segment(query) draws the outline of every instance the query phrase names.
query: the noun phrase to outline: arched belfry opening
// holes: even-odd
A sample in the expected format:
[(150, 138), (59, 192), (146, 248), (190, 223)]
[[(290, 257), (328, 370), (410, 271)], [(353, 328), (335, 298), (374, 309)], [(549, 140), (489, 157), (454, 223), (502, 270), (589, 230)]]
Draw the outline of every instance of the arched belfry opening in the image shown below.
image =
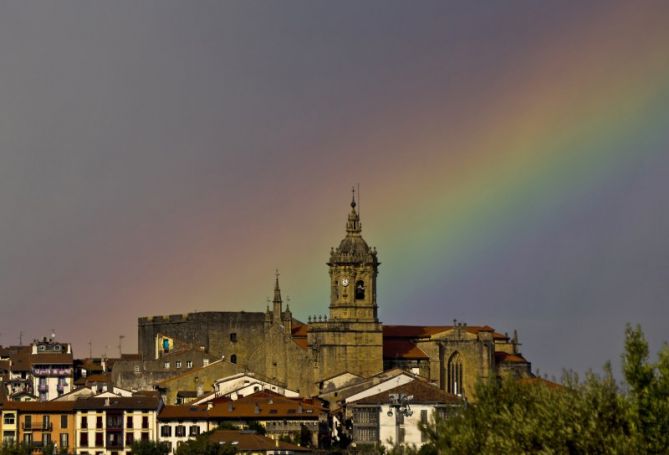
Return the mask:
[(359, 280), (356, 282), (355, 291), (355, 299), (358, 300), (364, 300), (365, 298), (365, 284), (363, 280)]
[(449, 359), (447, 369), (447, 392), (456, 395), (461, 395), (464, 393), (463, 374), (463, 364), (462, 357), (458, 352), (454, 352)]

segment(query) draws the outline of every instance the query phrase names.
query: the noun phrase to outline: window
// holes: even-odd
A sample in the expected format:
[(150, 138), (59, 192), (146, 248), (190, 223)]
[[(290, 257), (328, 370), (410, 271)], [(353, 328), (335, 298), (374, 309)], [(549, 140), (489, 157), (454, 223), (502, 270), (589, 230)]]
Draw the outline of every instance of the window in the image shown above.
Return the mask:
[(233, 332), (234, 333), (230, 333), (230, 341), (233, 342), (237, 342), (237, 334)]
[(43, 436), (43, 443), (46, 445), (50, 445), (52, 441), (51, 437), (51, 433), (45, 433)]
[(200, 427), (196, 425), (192, 425), (194, 426), (190, 426), (189, 433), (190, 436), (198, 436), (200, 433)]
[(28, 445), (31, 445), (32, 443), (32, 433), (25, 433), (24, 435), (23, 442)]
[(169, 361), (165, 361), (164, 364), (164, 369), (169, 369), (170, 367), (170, 363)]
[(448, 364), (447, 391), (452, 394), (459, 395), (463, 395), (463, 366), (462, 359), (458, 352), (456, 352), (449, 358)]
[(133, 419), (132, 415), (130, 415), (126, 417), (126, 428), (133, 428)]
[(171, 427), (168, 425), (165, 425), (161, 426), (161, 437), (171, 437)]
[(66, 415), (61, 415), (60, 422), (60, 426), (63, 430), (64, 429), (68, 428), (68, 416)]
[(164, 353), (168, 353), (170, 350), (170, 340), (167, 338), (163, 338), (162, 343), (163, 351)]
[(104, 443), (104, 433), (100, 432), (96, 432), (95, 435), (95, 446), (98, 447), (103, 447)]
[(134, 436), (133, 432), (127, 432), (126, 435), (126, 446), (132, 446), (132, 445), (134, 442)]
[(147, 432), (142, 432), (141, 435), (141, 440), (144, 441), (149, 441), (149, 433)]
[(142, 416), (142, 429), (148, 429), (149, 427), (149, 417), (147, 416)]
[(81, 428), (83, 429), (87, 429), (88, 427), (88, 423), (87, 416), (82, 416), (81, 419)]
[(69, 434), (67, 433), (60, 433), (59, 442), (60, 448), (68, 448), (69, 444)]
[(115, 433), (107, 433), (107, 447), (118, 447), (122, 445), (122, 435), (123, 434), (114, 432)]
[(11, 413), (6, 413), (4, 416), (4, 425), (14, 425), (15, 423), (15, 414)]
[(358, 300), (364, 300), (365, 298), (365, 285), (364, 281), (360, 280), (359, 279), (356, 283), (355, 294), (355, 299)]
[(230, 358), (230, 362), (234, 364), (238, 363), (237, 362), (237, 358), (236, 354), (232, 354)]
[(24, 425), (26, 430), (28, 430), (32, 428), (32, 416), (30, 415), (26, 415), (24, 418)]
[(2, 438), (3, 436), (3, 441), (7, 443), (8, 444), (13, 444), (15, 440), (16, 436), (14, 431), (3, 431)]
[(81, 432), (80, 435), (80, 440), (79, 445), (82, 447), (88, 447), (89, 443), (88, 438), (88, 432)]
[(188, 368), (192, 368), (193, 366), (192, 362), (193, 361), (190, 360), (186, 361), (186, 367)]
[(101, 415), (97, 415), (99, 416), (96, 416), (96, 428), (98, 429), (102, 429), (103, 427), (103, 418)]
[(185, 437), (186, 435), (186, 427), (183, 425), (177, 425), (175, 428), (175, 436), (180, 437)]
[(182, 367), (182, 363), (179, 359), (178, 361), (175, 361), (175, 366), (178, 370), (179, 369)]

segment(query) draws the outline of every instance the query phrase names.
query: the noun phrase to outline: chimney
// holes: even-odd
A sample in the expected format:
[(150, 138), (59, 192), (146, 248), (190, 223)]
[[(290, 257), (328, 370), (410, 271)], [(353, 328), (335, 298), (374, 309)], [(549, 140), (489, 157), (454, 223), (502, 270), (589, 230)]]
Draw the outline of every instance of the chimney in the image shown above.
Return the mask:
[(104, 405), (105, 407), (109, 407), (110, 405), (110, 399), (108, 396), (106, 399), (105, 397)]

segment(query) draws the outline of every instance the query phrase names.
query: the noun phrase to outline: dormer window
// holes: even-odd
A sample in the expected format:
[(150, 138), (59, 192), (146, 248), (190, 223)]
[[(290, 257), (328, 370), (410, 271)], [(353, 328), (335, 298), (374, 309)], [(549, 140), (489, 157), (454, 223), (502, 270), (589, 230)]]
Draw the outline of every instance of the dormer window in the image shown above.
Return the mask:
[(356, 283), (355, 292), (355, 296), (356, 300), (363, 300), (365, 297), (365, 286), (364, 281), (360, 280), (359, 279)]

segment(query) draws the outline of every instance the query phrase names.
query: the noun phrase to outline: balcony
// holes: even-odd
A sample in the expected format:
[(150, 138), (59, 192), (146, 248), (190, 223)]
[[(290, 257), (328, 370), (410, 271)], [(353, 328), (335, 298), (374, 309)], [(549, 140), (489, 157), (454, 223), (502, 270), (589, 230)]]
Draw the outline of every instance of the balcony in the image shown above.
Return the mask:
[(53, 425), (51, 422), (33, 422), (27, 423), (25, 422), (21, 424), (24, 431), (52, 431)]
[(38, 387), (38, 391), (42, 393), (44, 393), (48, 392), (48, 385), (46, 384), (39, 384)]
[(123, 430), (123, 420), (121, 419), (108, 419), (107, 422), (107, 427), (106, 425), (107, 430)]

